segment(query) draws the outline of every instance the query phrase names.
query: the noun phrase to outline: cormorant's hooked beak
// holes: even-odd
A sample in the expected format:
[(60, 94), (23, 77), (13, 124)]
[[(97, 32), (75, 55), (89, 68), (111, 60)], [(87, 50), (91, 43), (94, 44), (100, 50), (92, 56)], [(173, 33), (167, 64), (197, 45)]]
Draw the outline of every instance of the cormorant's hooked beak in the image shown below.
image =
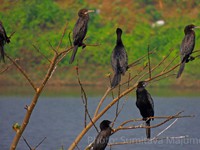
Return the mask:
[(96, 12), (93, 10), (89, 10), (84, 13), (86, 14), (93, 12)]
[(195, 26), (194, 29), (199, 28), (200, 28), (200, 26)]
[(148, 84), (148, 82), (146, 81), (143, 82), (143, 87), (146, 87)]

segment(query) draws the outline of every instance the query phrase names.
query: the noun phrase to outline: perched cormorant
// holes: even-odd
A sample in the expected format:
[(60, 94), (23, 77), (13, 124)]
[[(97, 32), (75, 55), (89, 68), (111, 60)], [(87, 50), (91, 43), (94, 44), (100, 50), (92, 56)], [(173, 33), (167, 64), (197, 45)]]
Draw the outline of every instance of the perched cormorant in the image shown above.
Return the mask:
[[(146, 122), (146, 126), (150, 126), (150, 123), (151, 119), (146, 119), (149, 117), (153, 117), (154, 115), (154, 103), (152, 98), (150, 94), (145, 88), (145, 87), (147, 84), (147, 82), (145, 81), (140, 81), (137, 86), (136, 95), (136, 105), (140, 111), (141, 116), (142, 114), (143, 120), (147, 121)], [(146, 128), (146, 134), (147, 138), (150, 138), (151, 137), (151, 133), (150, 128)]]
[(87, 31), (87, 27), (89, 19), (89, 14), (90, 12), (94, 12), (93, 10), (81, 9), (80, 11), (79, 9), (78, 15), (79, 17), (74, 27), (73, 32), (73, 45), (74, 47), (72, 55), (69, 62), (70, 64), (73, 63), (75, 56), (77, 52), (79, 46), (80, 47), (85, 48), (85, 43), (84, 45), (83, 41), (86, 35)]
[(128, 68), (128, 57), (125, 49), (121, 38), (122, 32), (123, 31), (119, 28), (116, 29), (117, 38), (116, 45), (112, 53), (111, 60), (112, 68), (114, 72), (114, 76), (112, 80), (111, 85), (112, 88), (117, 86), (120, 83), (121, 79), (121, 73), (123, 76)]
[(188, 63), (189, 61), (194, 59), (191, 55), (195, 46), (195, 32), (192, 30), (195, 28), (200, 28), (192, 24), (191, 25), (187, 25), (184, 30), (185, 35), (182, 41), (181, 48), (180, 46), (181, 62), (180, 66), (177, 76), (178, 79), (180, 77), (184, 69), (185, 65), (185, 63)]
[(103, 120), (100, 124), (100, 128), (101, 130), (97, 136), (93, 144), (93, 150), (103, 150), (106, 148), (108, 141), (109, 143), (109, 138), (112, 132), (112, 128), (110, 127), (110, 123), (112, 123), (108, 120)]
[(9, 36), (8, 38), (5, 30), (1, 21), (0, 22), (0, 53), (1, 57), (0, 55), (0, 61), (2, 59), (5, 64), (5, 60), (4, 55), (5, 55), (4, 48), (5, 43), (9, 43), (10, 41)]

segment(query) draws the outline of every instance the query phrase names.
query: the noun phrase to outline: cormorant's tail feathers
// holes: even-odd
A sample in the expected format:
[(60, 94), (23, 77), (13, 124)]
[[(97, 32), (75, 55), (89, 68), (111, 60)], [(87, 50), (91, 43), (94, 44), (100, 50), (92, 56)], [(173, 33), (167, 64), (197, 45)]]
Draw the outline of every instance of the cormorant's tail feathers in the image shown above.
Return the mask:
[(118, 73), (115, 73), (111, 83), (111, 87), (114, 88), (115, 87), (120, 83), (121, 79), (121, 74), (117, 72)]
[(0, 47), (0, 54), (1, 52), (0, 61), (2, 59), (5, 64), (5, 57), (4, 59), (5, 53), (4, 52), (4, 48), (1, 44)]
[(70, 59), (69, 64), (72, 64), (74, 60), (78, 49), (78, 45), (75, 45)]
[(179, 78), (181, 75), (184, 69), (185, 65), (185, 61), (183, 61), (180, 65), (180, 67), (176, 78)]
[[(146, 128), (146, 135), (147, 139), (150, 139), (151, 137), (151, 128)], [(150, 126), (150, 121), (147, 121), (146, 124), (146, 126)]]

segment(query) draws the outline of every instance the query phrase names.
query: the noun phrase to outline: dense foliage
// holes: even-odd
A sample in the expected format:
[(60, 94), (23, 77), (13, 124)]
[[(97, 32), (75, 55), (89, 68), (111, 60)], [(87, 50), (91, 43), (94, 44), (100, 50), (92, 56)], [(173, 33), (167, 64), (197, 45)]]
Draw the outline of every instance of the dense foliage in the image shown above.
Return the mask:
[[(52, 53), (49, 43), (55, 47), (58, 43), (65, 25), (68, 24), (67, 34), (71, 31), (77, 19), (77, 11), (81, 8), (85, 7), (91, 9), (95, 9), (96, 13), (90, 14), (89, 30), (88, 31), (86, 43), (93, 44), (98, 43), (102, 45), (95, 47), (88, 47), (83, 51), (79, 50), (80, 62), (83, 64), (87, 63), (99, 65), (110, 65), (110, 58), (111, 52), (114, 47), (116, 38), (115, 29), (120, 26), (124, 31), (122, 37), (129, 56), (129, 62), (136, 59), (147, 52), (147, 46), (149, 43), (151, 49), (156, 48), (159, 54), (152, 56), (159, 60), (167, 53), (171, 47), (176, 49), (172, 56), (178, 53), (181, 41), (184, 35), (183, 30), (186, 25), (192, 23), (200, 26), (200, 15), (199, 11), (200, 5), (200, 0), (192, 0), (188, 1), (180, 0), (144, 0), (140, 1), (132, 0), (105, 1), (103, 0), (86, 2), (82, 0), (77, 1), (71, 0), (66, 1), (62, 0), (52, 1), (54, 0), (33, 0), (31, 1), (21, 0), (16, 1), (3, 1), (1, 7), (0, 17), (7, 31), (8, 35), (14, 31), (15, 33), (12, 38), (10, 44), (6, 46), (6, 50), (9, 55), (17, 57), (22, 57), (29, 60), (34, 64), (39, 64), (46, 63), (46, 61), (42, 60), (32, 45), (36, 45), (46, 55), (50, 57)], [(152, 24), (159, 20), (164, 20), (165, 24), (162, 26), (158, 26), (152, 27)], [(62, 47), (64, 48), (70, 45), (69, 44), (68, 35), (66, 35)], [(200, 40), (200, 30), (196, 30), (197, 40)], [(68, 65), (69, 55), (62, 63), (64, 65)], [(196, 49), (200, 48), (200, 42), (196, 42)], [(195, 65), (198, 61), (192, 63)]]

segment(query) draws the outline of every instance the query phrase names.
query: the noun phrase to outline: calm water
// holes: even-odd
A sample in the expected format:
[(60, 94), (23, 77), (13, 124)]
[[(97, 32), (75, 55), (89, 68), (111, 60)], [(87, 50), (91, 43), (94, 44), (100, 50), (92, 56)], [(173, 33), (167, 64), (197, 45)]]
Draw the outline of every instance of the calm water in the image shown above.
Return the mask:
[[(59, 150), (63, 145), (66, 150), (68, 147), (83, 128), (84, 124), (84, 109), (80, 96), (73, 97), (65, 96), (57, 97), (59, 96), (42, 96), (39, 101), (33, 113), (29, 123), (23, 135), (34, 148), (44, 137), (48, 137), (40, 146), (37, 150)], [(155, 112), (156, 116), (171, 115), (183, 110), (185, 111), (183, 115), (195, 115), (195, 118), (187, 118), (179, 119), (171, 128), (161, 135), (161, 137), (170, 136), (175, 136), (188, 135), (190, 138), (186, 140), (167, 140), (151, 143), (117, 146), (115, 146), (111, 149), (118, 150), (124, 149), (145, 150), (157, 150), (161, 148), (171, 150), (179, 149), (184, 150), (193, 149), (199, 149), (200, 143), (200, 131), (199, 133), (200, 125), (200, 97), (166, 97), (160, 97), (153, 96), (155, 104)], [(0, 96), (0, 150), (8, 150), (13, 138), (15, 134), (11, 126), (16, 122), (21, 123), (26, 111), (23, 107), (31, 102), (31, 96), (7, 96)], [(127, 119), (140, 118), (139, 112), (135, 105), (135, 99), (134, 94), (130, 95), (126, 104), (116, 123), (116, 126)], [(136, 140), (144, 138), (145, 134), (145, 129), (136, 129), (138, 130), (121, 131), (113, 135), (110, 140), (112, 142), (122, 142), (126, 140)], [(97, 134), (93, 127), (85, 136), (78, 146), (82, 150)], [(88, 99), (90, 113), (93, 112), (100, 98), (95, 96), (89, 96)], [(101, 121), (105, 119), (113, 120), (115, 113), (115, 107), (108, 112), (99, 120)], [(17, 150), (27, 150), (28, 148), (22, 138), (18, 145)], [(157, 134), (166, 127), (169, 123), (168, 124), (152, 130), (152, 136)], [(107, 98), (103, 106), (112, 100)], [(155, 124), (161, 120), (156, 120), (151, 123)]]

